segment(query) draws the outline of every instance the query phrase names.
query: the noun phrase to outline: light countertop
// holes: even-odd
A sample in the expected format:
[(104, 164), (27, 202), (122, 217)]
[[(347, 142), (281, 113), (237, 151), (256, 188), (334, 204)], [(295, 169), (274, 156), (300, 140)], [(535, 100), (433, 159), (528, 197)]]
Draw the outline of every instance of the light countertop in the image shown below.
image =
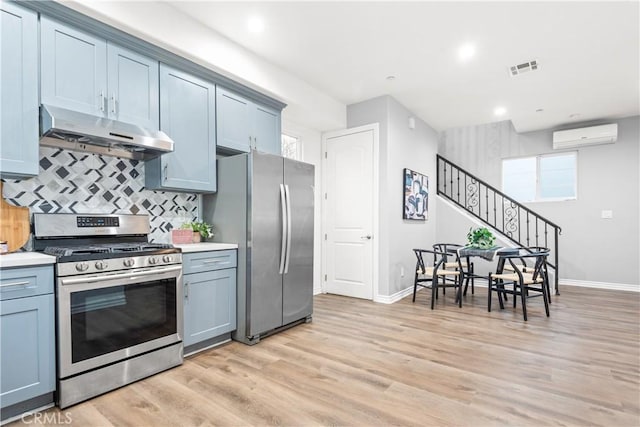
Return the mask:
[(37, 252), (15, 252), (15, 253), (0, 255), (0, 268), (22, 267), (42, 265), (53, 264), (56, 262), (56, 257)]
[(202, 243), (182, 244), (174, 244), (174, 246), (181, 249), (183, 253), (201, 252), (222, 250), (237, 249), (239, 245), (228, 243), (215, 243), (206, 242)]

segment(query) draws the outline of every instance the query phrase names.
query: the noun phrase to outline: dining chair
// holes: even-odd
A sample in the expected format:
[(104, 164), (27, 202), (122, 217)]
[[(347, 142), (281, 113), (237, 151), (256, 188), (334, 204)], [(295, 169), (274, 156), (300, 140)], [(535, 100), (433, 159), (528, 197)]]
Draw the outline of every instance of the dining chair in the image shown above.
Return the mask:
[(458, 255), (457, 250), (465, 246), (451, 243), (437, 243), (432, 246), (434, 251), (445, 253), (445, 268), (450, 269), (454, 269), (461, 267), (465, 277), (465, 285), (463, 295), (466, 296), (469, 284), (471, 282), (471, 291), (473, 295), (475, 293), (474, 284), (475, 275), (474, 270), (474, 263), (470, 261), (470, 256), (463, 257), (459, 260), (457, 260)]
[[(424, 249), (413, 249), (417, 259), (414, 282), (413, 297), (412, 301), (415, 302), (416, 295), (418, 286), (431, 289), (431, 309), (433, 310), (435, 306), (435, 301), (438, 297), (438, 289), (443, 289), (443, 296), (445, 287), (453, 287), (456, 291), (456, 301), (461, 308), (462, 304), (461, 291), (464, 278), (464, 271), (461, 265), (459, 257), (456, 254), (457, 265), (456, 269), (449, 269), (445, 268), (446, 261), (452, 259), (453, 254), (444, 252)], [(433, 264), (428, 264), (428, 260), (432, 260)]]
[[(519, 262), (505, 263), (504, 270), (515, 272), (516, 268), (526, 273), (529, 272), (529, 273), (533, 271), (533, 265), (528, 265), (526, 261), (520, 258)], [(551, 297), (551, 293), (549, 284), (548, 265), (546, 261), (541, 272), (544, 276), (545, 282), (545, 288), (547, 292), (547, 298), (550, 305), (552, 302)], [(524, 247), (520, 248), (520, 249), (532, 254), (540, 252), (550, 254), (550, 249), (546, 247), (536, 246), (532, 246), (528, 247)]]
[[(549, 306), (548, 291), (549, 287), (548, 278), (544, 273), (548, 252), (541, 251), (539, 252), (499, 256), (498, 265), (510, 265), (513, 270), (506, 270), (506, 266), (502, 272), (489, 273), (488, 288), (488, 311), (491, 312), (492, 296), (493, 292), (497, 293), (500, 308), (504, 309), (503, 296), (509, 294), (514, 296), (514, 308), (516, 305), (516, 298), (519, 294), (521, 300), (523, 312), (524, 320), (527, 321), (527, 309), (526, 302), (529, 297), (531, 292), (538, 292), (543, 298), (546, 316), (549, 317)], [(513, 285), (512, 289), (508, 289), (505, 285)], [(526, 272), (521, 266), (526, 265)]]

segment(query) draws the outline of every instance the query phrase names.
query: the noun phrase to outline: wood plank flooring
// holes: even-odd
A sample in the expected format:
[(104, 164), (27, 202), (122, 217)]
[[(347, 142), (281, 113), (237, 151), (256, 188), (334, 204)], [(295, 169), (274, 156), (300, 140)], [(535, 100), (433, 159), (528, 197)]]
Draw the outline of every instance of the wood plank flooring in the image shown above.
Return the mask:
[(500, 310), (486, 312), (486, 288), (476, 288), (476, 296), (467, 295), (461, 309), (454, 304), (452, 292), (439, 299), (435, 311), (430, 311), (428, 292), (420, 292), (414, 305), (410, 296), (392, 306), (330, 295), (316, 296), (313, 322), (295, 327), (251, 347), (235, 342), (189, 357), (183, 365), (64, 410), (52, 409), (46, 413), (72, 420), (75, 426), (182, 426), (307, 425), (494, 426), (505, 425), (640, 426), (640, 294), (564, 286), (561, 296), (554, 296), (550, 318), (545, 317), (541, 298), (529, 300), (529, 322), (523, 322), (520, 308)]

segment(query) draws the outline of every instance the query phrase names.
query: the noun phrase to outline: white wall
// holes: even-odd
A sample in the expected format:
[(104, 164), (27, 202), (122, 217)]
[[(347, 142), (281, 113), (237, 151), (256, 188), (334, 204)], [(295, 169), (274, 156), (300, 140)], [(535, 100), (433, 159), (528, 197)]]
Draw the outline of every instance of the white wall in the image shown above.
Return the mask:
[(323, 130), (344, 128), (346, 124), (346, 108), (344, 104), (332, 98), (295, 76), (265, 60), (165, 3), (146, 1), (102, 1), (82, 2), (57, 0), (66, 6), (165, 49), (282, 101), (288, 104), (282, 115), (289, 120), (312, 129)]
[[(577, 200), (554, 202), (526, 203), (528, 207), (562, 227), (562, 234), (559, 239), (560, 251), (560, 279), (599, 282), (638, 286), (640, 275), (638, 267), (640, 260), (640, 203), (637, 197), (640, 185), (639, 165), (640, 117), (636, 116), (623, 119), (606, 121), (618, 123), (619, 131), (618, 141), (614, 144), (585, 147), (578, 149), (578, 191)], [(556, 152), (552, 148), (552, 137), (553, 129), (517, 134), (509, 121), (484, 125), (453, 129), (442, 132), (439, 147), (439, 153), (497, 188), (501, 188), (501, 163), (503, 158), (534, 155)], [(447, 230), (457, 228), (458, 220), (448, 216), (439, 216), (438, 227), (443, 230), (439, 237), (443, 238)], [(613, 210), (613, 219), (600, 218), (602, 210)], [(583, 123), (570, 126), (574, 128), (601, 123)]]
[(427, 222), (403, 220), (403, 168), (409, 168), (429, 176), (430, 182), (430, 190), (435, 188), (436, 155), (438, 138), (436, 133), (427, 123), (415, 117), (415, 129), (409, 129), (409, 118), (415, 115), (390, 96), (382, 96), (371, 100), (347, 106), (347, 127), (354, 127), (377, 122), (380, 126), (380, 162), (379, 169), (380, 193), (379, 197), (380, 205), (379, 266), (379, 296), (388, 297), (398, 294), (412, 286), (415, 257), (411, 249), (422, 247), (430, 247), (435, 241), (437, 210), (434, 200), (434, 193), (430, 191), (429, 216)]

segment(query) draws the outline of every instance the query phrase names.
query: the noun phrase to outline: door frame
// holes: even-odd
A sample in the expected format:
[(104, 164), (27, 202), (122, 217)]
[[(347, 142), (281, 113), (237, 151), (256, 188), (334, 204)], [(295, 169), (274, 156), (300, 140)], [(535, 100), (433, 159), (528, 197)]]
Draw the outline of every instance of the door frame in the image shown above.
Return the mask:
[(365, 125), (322, 133), (321, 176), (321, 242), (322, 246), (321, 261), (321, 292), (326, 293), (327, 258), (327, 241), (323, 238), (327, 231), (327, 209), (324, 195), (327, 189), (327, 139), (335, 137), (368, 131), (373, 131), (373, 163), (372, 167), (373, 179), (373, 207), (372, 212), (373, 216), (372, 263), (372, 300), (378, 303), (379, 289), (379, 244), (380, 238), (379, 215), (380, 210), (379, 197), (380, 184), (379, 163), (379, 122)]

